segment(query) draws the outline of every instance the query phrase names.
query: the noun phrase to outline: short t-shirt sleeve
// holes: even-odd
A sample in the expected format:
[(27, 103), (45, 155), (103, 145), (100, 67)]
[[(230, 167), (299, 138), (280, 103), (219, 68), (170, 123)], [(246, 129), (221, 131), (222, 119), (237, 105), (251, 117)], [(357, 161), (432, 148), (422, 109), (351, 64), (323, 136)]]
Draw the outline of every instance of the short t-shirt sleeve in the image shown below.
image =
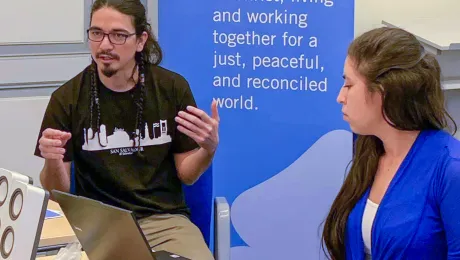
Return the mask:
[[(177, 111), (185, 111), (187, 106), (192, 106), (196, 107), (196, 102), (194, 98), (193, 94), (187, 81), (184, 77), (179, 75), (175, 77), (174, 85), (176, 96), (176, 103)], [(175, 126), (175, 137), (172, 144), (172, 153), (184, 153), (199, 147), (197, 143), (191, 138), (181, 132)]]
[[(58, 90), (52, 94), (44, 114), (42, 122), (36, 143), (34, 155), (42, 157), (39, 147), (39, 141), (42, 136), (43, 131), (49, 128), (72, 133), (71, 129), (71, 106), (69, 101), (71, 100), (71, 96), (66, 94), (59, 90)], [(68, 162), (73, 160), (73, 150), (72, 139), (67, 142), (65, 147), (66, 151), (64, 155), (64, 162)]]

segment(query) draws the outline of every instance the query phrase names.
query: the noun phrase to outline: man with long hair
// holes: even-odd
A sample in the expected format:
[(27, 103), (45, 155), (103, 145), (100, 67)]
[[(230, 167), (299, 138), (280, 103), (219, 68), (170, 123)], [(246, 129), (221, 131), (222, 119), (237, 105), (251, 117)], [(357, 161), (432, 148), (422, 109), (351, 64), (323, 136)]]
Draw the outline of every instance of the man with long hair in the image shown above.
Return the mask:
[(45, 158), (45, 164), (40, 175), (42, 186), (48, 190), (70, 191), (71, 163), (74, 167), (76, 194), (133, 211), (152, 249), (168, 251), (192, 259), (213, 259), (200, 231), (189, 219), (189, 212), (184, 200), (182, 184), (193, 184), (209, 166), (219, 142), (218, 132), (219, 118), (216, 103), (211, 104), (211, 117), (197, 107), (188, 82), (180, 75), (159, 66), (162, 58), (162, 52), (158, 43), (153, 36), (146, 18), (146, 11), (140, 0), (96, 0), (92, 6), (90, 27), (87, 32), (93, 62), (77, 75), (53, 92), (44, 116), (36, 148), (35, 155)]

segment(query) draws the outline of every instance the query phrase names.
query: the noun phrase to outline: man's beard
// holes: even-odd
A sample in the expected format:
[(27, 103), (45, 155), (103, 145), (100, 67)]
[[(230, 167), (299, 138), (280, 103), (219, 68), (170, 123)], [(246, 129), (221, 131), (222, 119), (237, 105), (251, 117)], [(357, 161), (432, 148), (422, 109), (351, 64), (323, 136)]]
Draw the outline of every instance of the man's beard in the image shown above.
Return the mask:
[[(118, 71), (118, 70), (111, 68), (111, 64), (101, 64), (101, 71), (103, 74), (104, 75), (109, 78), (116, 74)], [(111, 53), (108, 51), (102, 51), (98, 53), (97, 52), (96, 58), (100, 58), (103, 54), (104, 55), (108, 56), (114, 60), (119, 61), (120, 59), (120, 58), (117, 54), (113, 53)]]
[(114, 69), (109, 66), (104, 66), (101, 70), (102, 74), (109, 78), (116, 74), (119, 71), (115, 69)]

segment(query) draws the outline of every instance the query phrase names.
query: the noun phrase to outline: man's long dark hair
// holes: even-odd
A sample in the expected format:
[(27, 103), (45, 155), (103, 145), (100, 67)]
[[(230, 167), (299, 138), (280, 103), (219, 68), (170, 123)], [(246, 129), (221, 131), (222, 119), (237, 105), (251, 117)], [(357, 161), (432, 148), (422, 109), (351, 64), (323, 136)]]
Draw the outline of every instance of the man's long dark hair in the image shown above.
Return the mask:
[[(91, 15), (91, 19), (95, 12), (102, 8), (109, 7), (131, 17), (138, 38), (145, 32), (149, 35), (142, 51), (135, 54), (135, 58), (139, 73), (138, 86), (140, 89), (139, 97), (135, 101), (137, 109), (136, 122), (134, 129), (133, 138), (138, 140), (137, 144), (140, 152), (140, 139), (147, 134), (143, 130), (143, 114), (145, 90), (145, 72), (149, 65), (158, 65), (161, 63), (163, 54), (158, 42), (153, 35), (151, 26), (146, 19), (146, 10), (143, 4), (138, 0), (96, 0), (92, 6)], [(88, 138), (93, 139), (95, 134), (100, 132), (100, 115), (99, 94), (99, 90), (97, 86), (97, 66), (93, 59), (91, 67), (90, 123), (90, 127), (93, 131), (93, 136)], [(96, 113), (96, 122), (93, 121), (94, 109)], [(140, 132), (135, 132), (137, 128)], [(98, 141), (103, 146), (101, 140)]]

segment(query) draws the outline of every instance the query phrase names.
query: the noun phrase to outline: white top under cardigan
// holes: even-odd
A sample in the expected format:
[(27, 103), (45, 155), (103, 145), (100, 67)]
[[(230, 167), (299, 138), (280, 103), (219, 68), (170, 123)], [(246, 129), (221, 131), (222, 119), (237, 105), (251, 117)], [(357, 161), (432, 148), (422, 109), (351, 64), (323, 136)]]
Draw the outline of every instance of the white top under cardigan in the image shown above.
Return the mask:
[(362, 224), (362, 234), (365, 247), (366, 259), (372, 259), (371, 252), (371, 235), (372, 227), (377, 210), (379, 206), (379, 205), (375, 203), (368, 199), (365, 207)]

